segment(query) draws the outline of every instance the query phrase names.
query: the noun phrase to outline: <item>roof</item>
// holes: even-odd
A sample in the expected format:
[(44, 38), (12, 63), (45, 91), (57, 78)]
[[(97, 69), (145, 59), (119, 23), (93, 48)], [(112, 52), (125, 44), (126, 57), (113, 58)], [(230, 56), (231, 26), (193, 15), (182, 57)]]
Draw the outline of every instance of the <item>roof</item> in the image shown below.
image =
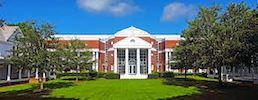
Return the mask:
[(119, 41), (113, 45), (115, 49), (116, 48), (151, 48), (152, 46), (153, 45), (148, 42), (138, 37), (134, 36), (130, 36), (126, 38)]
[(4, 27), (0, 27), (0, 41), (7, 42), (7, 41), (12, 35), (19, 27), (17, 26), (2, 26)]
[(116, 33), (113, 35), (117, 37), (122, 36), (142, 36), (140, 37), (150, 36), (150, 34), (149, 33), (145, 31), (140, 29), (133, 26), (132, 26), (128, 28), (127, 28), (117, 32), (118, 33)]

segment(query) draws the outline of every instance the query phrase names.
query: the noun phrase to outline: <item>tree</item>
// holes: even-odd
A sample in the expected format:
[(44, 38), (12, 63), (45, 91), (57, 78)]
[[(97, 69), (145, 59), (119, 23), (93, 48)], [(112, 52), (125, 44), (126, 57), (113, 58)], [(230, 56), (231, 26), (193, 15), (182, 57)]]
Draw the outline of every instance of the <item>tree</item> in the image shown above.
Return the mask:
[(77, 70), (76, 71), (76, 81), (78, 81), (78, 74), (80, 70), (80, 67), (83, 67), (90, 72), (91, 70), (92, 72), (91, 66), (93, 62), (94, 64), (94, 61), (92, 59), (92, 54), (86, 47), (85, 43), (84, 43), (79, 40), (75, 39), (76, 40), (71, 40), (70, 42), (66, 43), (64, 43), (62, 47), (63, 47), (63, 49), (64, 55), (62, 56), (64, 59), (66, 63), (65, 65), (71, 69)]
[[(190, 67), (192, 63), (195, 68), (200, 66), (217, 68), (218, 72), (219, 80), (219, 85), (222, 86), (221, 68), (225, 67), (230, 68), (242, 65), (249, 66), (253, 55), (257, 52), (257, 28), (257, 16), (257, 10), (252, 10), (246, 6), (242, 1), (240, 4), (230, 4), (224, 12), (221, 12), (221, 7), (216, 5), (209, 7), (199, 7), (200, 11), (198, 15), (193, 22), (188, 22), (188, 28), (183, 31), (183, 35), (185, 38), (185, 40), (181, 41), (179, 46), (176, 48), (175, 52), (176, 56), (181, 56), (181, 58), (178, 58), (179, 62), (183, 62)], [(184, 62), (182, 58), (189, 58), (191, 57), (193, 58), (185, 60)]]
[[(50, 70), (51, 67), (49, 62), (55, 60), (50, 57), (49, 58), (49, 53), (46, 41), (52, 39), (51, 37), (54, 33), (52, 25), (48, 23), (44, 23), (38, 24), (34, 21), (28, 21), (26, 22), (15, 24), (21, 27), (22, 32), (22, 36), (16, 36), (16, 38), (14, 40), (14, 47), (16, 48), (10, 51), (14, 55), (10, 56), (9, 61), (11, 64), (15, 64), (19, 65), (21, 64), (23, 68), (29, 69), (33, 69), (33, 68), (37, 70), (41, 73), (43, 73), (43, 78), (44, 76), (46, 71)], [(41, 89), (43, 89), (43, 83), (44, 82), (40, 81), (41, 85)]]

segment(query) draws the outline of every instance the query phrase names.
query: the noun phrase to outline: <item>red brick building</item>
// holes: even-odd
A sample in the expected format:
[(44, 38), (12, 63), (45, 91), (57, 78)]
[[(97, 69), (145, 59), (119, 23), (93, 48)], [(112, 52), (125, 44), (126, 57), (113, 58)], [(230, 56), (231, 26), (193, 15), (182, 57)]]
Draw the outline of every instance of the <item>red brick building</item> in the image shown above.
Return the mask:
[(180, 35), (152, 35), (149, 33), (140, 29), (134, 27), (130, 27), (117, 32), (113, 35), (89, 35), (67, 34), (55, 35), (55, 37), (59, 37), (62, 41), (68, 41), (72, 39), (78, 39), (84, 42), (93, 54), (93, 58), (97, 62), (93, 64), (92, 68), (98, 72), (119, 73), (122, 79), (128, 79), (135, 78), (142, 79), (147, 78), (148, 74), (153, 73), (151, 72), (171, 71), (170, 65), (171, 61), (171, 56), (174, 48), (179, 42), (182, 39)]

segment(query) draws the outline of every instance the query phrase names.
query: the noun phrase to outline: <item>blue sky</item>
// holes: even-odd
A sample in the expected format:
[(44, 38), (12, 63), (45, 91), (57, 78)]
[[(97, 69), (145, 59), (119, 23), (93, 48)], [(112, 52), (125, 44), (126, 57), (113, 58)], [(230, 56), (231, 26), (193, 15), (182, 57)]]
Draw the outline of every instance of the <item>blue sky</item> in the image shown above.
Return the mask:
[[(186, 20), (190, 20), (193, 19), (197, 12), (197, 6), (208, 6), (212, 5), (214, 1), (220, 4), (224, 7), (231, 2), (239, 3), (242, 0), (0, 0), (0, 2), (4, 2), (4, 7), (0, 8), (0, 19), (4, 19), (8, 23), (15, 23), (33, 19), (40, 21), (46, 21), (54, 24), (54, 28), (56, 32), (63, 33), (87, 33), (91, 34), (94, 33), (99, 34), (110, 33), (114, 33), (122, 29), (130, 26), (134, 26), (142, 29), (148, 32), (153, 33), (164, 33), (169, 34), (175, 33), (180, 34), (183, 29), (187, 27)], [(258, 0), (243, 0), (249, 5), (253, 5), (258, 2)]]

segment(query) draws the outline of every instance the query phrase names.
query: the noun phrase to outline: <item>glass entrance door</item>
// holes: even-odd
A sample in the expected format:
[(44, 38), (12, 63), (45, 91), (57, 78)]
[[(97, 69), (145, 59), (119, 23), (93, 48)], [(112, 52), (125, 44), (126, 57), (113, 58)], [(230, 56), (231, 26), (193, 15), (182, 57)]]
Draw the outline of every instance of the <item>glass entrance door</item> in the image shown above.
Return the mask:
[(136, 65), (137, 61), (136, 63), (137, 59), (136, 61), (136, 49), (129, 49), (129, 74), (136, 74), (136, 69), (137, 71)]

